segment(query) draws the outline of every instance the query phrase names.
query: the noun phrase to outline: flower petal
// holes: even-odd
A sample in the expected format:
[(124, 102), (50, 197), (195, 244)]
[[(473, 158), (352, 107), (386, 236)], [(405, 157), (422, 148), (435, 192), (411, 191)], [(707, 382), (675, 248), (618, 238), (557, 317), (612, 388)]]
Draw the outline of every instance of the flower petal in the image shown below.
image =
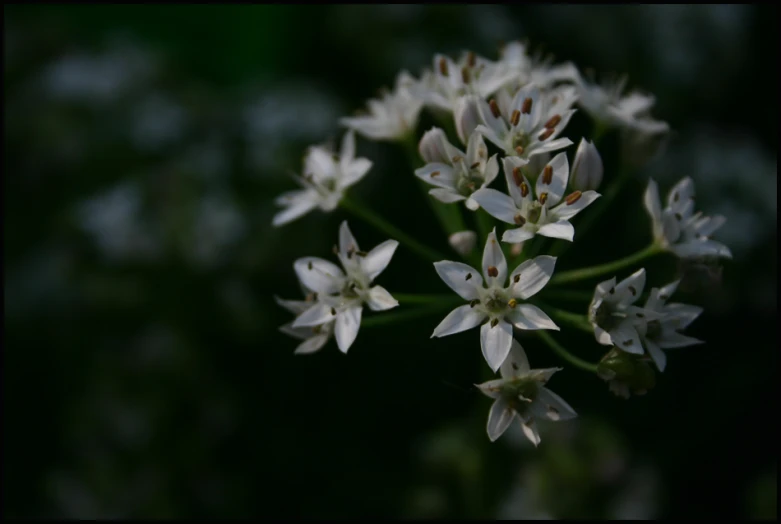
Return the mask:
[(303, 342), (295, 349), (294, 354), (298, 355), (303, 354), (310, 354), (315, 352), (321, 349), (325, 345), (329, 338), (329, 335), (325, 334), (319, 334), (321, 335), (316, 335), (308, 339)]
[(424, 133), (419, 143), (418, 151), (422, 158), (428, 163), (448, 163), (450, 159), (445, 148), (444, 143), (448, 141), (443, 130), (434, 126), (433, 128)]
[(430, 163), (414, 171), (417, 177), (429, 184), (443, 188), (455, 189), (455, 175), (452, 167), (449, 165), (441, 163)]
[(574, 143), (569, 138), (564, 137), (551, 140), (548, 140), (543, 143), (535, 142), (528, 152), (528, 157), (534, 156), (559, 150), (568, 147)]
[(351, 232), (348, 225), (347, 221), (343, 221), (340, 226), (339, 233), (339, 252), (344, 257), (348, 257), (349, 253), (360, 251), (358, 244)]
[[(513, 156), (506, 156), (502, 161), (508, 192), (512, 200), (518, 208), (523, 208), (524, 202), (531, 202), (533, 199), (532, 192), (528, 191), (525, 198), (521, 191), (521, 183), (525, 182), (530, 190), (531, 182), (527, 177), (524, 177), (522, 171), (524, 167), (530, 165), (529, 160)], [(515, 173), (516, 168), (521, 170), (519, 178)]]
[(659, 337), (655, 341), (659, 347), (663, 349), (679, 348), (704, 343), (701, 340), (681, 334), (671, 329), (664, 329)]
[(502, 394), (502, 388), (506, 383), (507, 381), (503, 379), (493, 379), (480, 384), (476, 384), (476, 387), (484, 394), (489, 397), (494, 399), (499, 398)]
[(569, 220), (570, 219), (596, 200), (602, 195), (593, 190), (583, 191), (579, 199), (569, 205), (566, 200), (551, 210), (556, 218)]
[(276, 303), (291, 312), (297, 315), (301, 313), (313, 305), (313, 302), (294, 300), (290, 300), (282, 299), (276, 296), (274, 296)]
[[(510, 276), (510, 281), (513, 296), (525, 300), (539, 292), (549, 281), (555, 268), (556, 257), (544, 255), (524, 262), (517, 267)], [(517, 276), (519, 281), (514, 282)]]
[(478, 288), (482, 287), (483, 283), (483, 279), (479, 272), (467, 265), (459, 262), (447, 261), (434, 262), (435, 269), (443, 282), (460, 296), (466, 300), (473, 300), (479, 298)]
[(672, 188), (668, 194), (667, 203), (667, 207), (675, 212), (679, 212), (694, 195), (694, 184), (692, 179), (687, 176), (681, 180)]
[(510, 351), (506, 358), (500, 367), (500, 374), (503, 379), (509, 379), (514, 378), (529, 372), (530, 368), (527, 356), (521, 345), (517, 340), (513, 339), (512, 342)]
[(513, 341), (511, 324), (501, 319), (498, 323), (492, 326), (490, 322), (485, 323), (481, 328), (481, 346), (484, 357), (491, 368), (495, 373), (499, 369), (509, 353)]
[(541, 441), (536, 423), (533, 419), (531, 419), (522, 423), (522, 429), (524, 434), (527, 438), (535, 447), (539, 445), (540, 441)]
[(329, 294), (337, 292), (340, 288), (344, 274), (340, 268), (334, 264), (326, 260), (315, 257), (305, 257), (299, 259), (294, 262), (294, 269), (299, 279), (304, 286), (312, 291), (325, 294)]
[[(548, 194), (546, 204), (549, 209), (557, 204), (561, 199), (566, 189), (569, 176), (569, 164), (567, 158), (566, 153), (562, 152), (553, 157), (553, 158), (543, 169), (537, 178), (535, 190), (538, 200), (543, 192)], [(552, 170), (551, 176), (549, 181), (544, 175), (545, 170), (549, 168)]]
[(476, 310), (468, 305), (464, 305), (452, 310), (435, 329), (431, 337), (441, 337), (461, 332), (470, 329), (479, 325), (485, 320), (486, 314)]
[(279, 326), (279, 331), (294, 338), (301, 340), (306, 340), (312, 336), (312, 328), (307, 326), (308, 327), (298, 327), (296, 328), (292, 327), (292, 322)]
[(655, 342), (646, 338), (644, 341), (645, 347), (648, 353), (661, 373), (663, 372), (666, 366), (666, 355), (659, 347)]
[(392, 297), (390, 293), (381, 286), (374, 286), (369, 291), (366, 302), (370, 309), (374, 311), (384, 311), (395, 307), (399, 305), (398, 301)]
[(341, 311), (337, 314), (334, 332), (338, 347), (345, 355), (355, 340), (359, 331), (363, 307), (359, 306), (349, 307)]
[(526, 227), (507, 230), (503, 233), (502, 240), (504, 242), (516, 244), (530, 239), (534, 237), (535, 233), (530, 229)]
[(490, 409), (487, 424), (487, 433), (491, 442), (495, 441), (505, 432), (512, 422), (516, 414), (509, 404), (504, 398), (500, 397), (495, 400)]
[(682, 330), (686, 328), (703, 312), (703, 308), (699, 306), (677, 303), (666, 304), (664, 311), (667, 315), (666, 320), (675, 325), (676, 329)]
[(662, 231), (661, 226), (662, 211), (661, 207), (661, 203), (658, 190), (658, 184), (652, 179), (650, 179), (646, 190), (644, 194), (644, 202), (645, 206), (648, 211), (653, 223), (654, 236), (656, 237), (660, 236)]
[[(496, 237), (495, 228), (489, 234), (487, 238), (482, 261), (482, 269), (486, 284), (489, 286), (495, 283), (503, 287), (507, 279), (507, 265), (506, 260), (499, 243)], [(496, 270), (496, 276), (491, 276), (490, 271)]]
[(556, 421), (569, 420), (578, 416), (573, 408), (557, 394), (544, 387), (539, 387), (538, 394), (535, 404), (541, 404), (544, 408), (540, 416), (548, 420)]
[(488, 214), (500, 220), (509, 224), (515, 224), (514, 218), (519, 212), (512, 198), (505, 194), (493, 189), (487, 188), (482, 188), (471, 195), (471, 198), (476, 201)]
[(632, 304), (639, 298), (643, 291), (646, 279), (646, 273), (644, 268), (643, 267), (616, 285), (615, 288), (614, 300), (619, 303), (627, 305)]
[(342, 171), (342, 176), (338, 179), (339, 187), (343, 189), (352, 186), (363, 178), (371, 168), (373, 164), (369, 159), (363, 158), (357, 158), (346, 164), (345, 165)]
[(317, 303), (297, 317), (292, 324), (293, 328), (321, 325), (330, 322), (334, 320), (334, 313), (335, 309), (331, 306), (321, 303)]
[(693, 258), (707, 256), (714, 256), (732, 259), (732, 253), (728, 247), (718, 242), (711, 240), (696, 240), (673, 245), (670, 249), (680, 258)]
[(610, 331), (610, 336), (614, 345), (625, 352), (635, 354), (642, 355), (644, 351), (638, 334), (631, 321), (628, 319), (622, 321), (615, 328)]
[(274, 215), (272, 222), (272, 226), (280, 226), (288, 223), (298, 218), (314, 209), (317, 205), (316, 193), (312, 191), (300, 191), (301, 195), (290, 200), (286, 208)]
[(562, 219), (555, 222), (546, 224), (538, 229), (537, 234), (551, 238), (555, 238), (573, 241), (575, 229), (569, 221)]
[(519, 329), (530, 330), (546, 329), (557, 330), (561, 329), (539, 308), (531, 304), (518, 304), (511, 312), (508, 316), (513, 325)]
[(361, 258), (361, 268), (368, 277), (371, 282), (386, 268), (399, 244), (397, 240), (388, 240), (383, 242), (370, 251), (365, 257)]
[(430, 189), (429, 194), (441, 202), (446, 203), (450, 203), (462, 201), (466, 199), (466, 197), (458, 193), (453, 189), (440, 188)]

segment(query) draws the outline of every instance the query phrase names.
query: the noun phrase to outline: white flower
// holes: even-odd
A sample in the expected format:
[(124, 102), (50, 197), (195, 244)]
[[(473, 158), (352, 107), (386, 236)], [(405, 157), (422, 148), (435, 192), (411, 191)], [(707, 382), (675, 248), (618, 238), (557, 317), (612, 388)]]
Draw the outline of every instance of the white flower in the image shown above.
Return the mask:
[(482, 324), (480, 336), (482, 352), (491, 369), (496, 371), (505, 359), (511, 347), (513, 326), (525, 330), (548, 329), (559, 330), (558, 326), (539, 308), (530, 304), (521, 304), (518, 300), (525, 300), (537, 293), (546, 285), (552, 275), (556, 259), (550, 256), (540, 256), (522, 263), (511, 273), (509, 286), (505, 286), (508, 270), (506, 260), (493, 230), (489, 235), (484, 250), (482, 265), (485, 286), (479, 271), (463, 263), (448, 261), (434, 262), (435, 270), (446, 284), (469, 303), (454, 309), (435, 329), (431, 337), (441, 337), (464, 331)]
[(326, 260), (314, 257), (305, 257), (295, 261), (294, 268), (302, 285), (318, 294), (317, 303), (302, 313), (292, 324), (293, 328), (321, 325), (327, 322), (335, 320), (334, 334), (339, 348), (342, 352), (346, 353), (358, 334), (364, 304), (374, 311), (383, 311), (397, 306), (398, 302), (382, 286), (371, 286), (372, 281), (387, 267), (398, 245), (396, 240), (387, 240), (367, 253), (361, 251), (346, 222), (341, 223), (337, 254), (345, 270)]
[(701, 212), (693, 213), (694, 203), (694, 187), (692, 179), (687, 176), (672, 188), (667, 198), (667, 207), (662, 211), (657, 183), (651, 178), (644, 196), (644, 203), (652, 219), (653, 234), (657, 244), (681, 258), (712, 257), (710, 256), (732, 258), (732, 254), (728, 247), (708, 238), (727, 221), (721, 214), (712, 217), (702, 216)]
[(643, 349), (638, 332), (647, 322), (660, 319), (661, 315), (653, 311), (638, 307), (633, 305), (643, 291), (646, 278), (645, 269), (642, 268), (617, 284), (614, 277), (597, 285), (588, 312), (588, 318), (594, 329), (595, 337), (600, 344), (613, 345), (628, 353), (643, 355)]
[(469, 230), (465, 230), (454, 233), (448, 237), (449, 244), (454, 248), (454, 250), (460, 254), (465, 256), (472, 252), (476, 244), (477, 238), (476, 232)]
[(392, 92), (383, 92), (380, 99), (372, 99), (367, 102), (369, 114), (360, 116), (342, 118), (340, 122), (370, 140), (397, 140), (402, 139), (414, 131), (417, 125), (418, 117), (423, 105), (422, 100), (414, 94), (414, 87), (417, 81), (403, 70), (397, 77), (395, 87)]
[(566, 154), (562, 152), (556, 155), (542, 170), (536, 181), (535, 187), (536, 199), (531, 190), (531, 183), (524, 178), (521, 169), (527, 162), (517, 157), (506, 157), (502, 160), (508, 189), (510, 196), (493, 189), (485, 188), (473, 194), (472, 198), (488, 213), (501, 221), (519, 226), (518, 228), (506, 230), (502, 237), (502, 242), (517, 243), (533, 238), (535, 234), (572, 241), (574, 237), (574, 229), (569, 220), (587, 206), (600, 197), (599, 193), (590, 190), (584, 192), (576, 191), (562, 199), (569, 177), (569, 168)]
[(560, 81), (574, 82), (578, 77), (577, 68), (570, 62), (558, 65), (551, 65), (551, 59), (542, 60), (537, 56), (533, 57), (528, 55), (526, 47), (522, 42), (516, 41), (506, 44), (500, 51), (500, 63), (510, 70), (514, 72), (516, 88), (532, 83), (544, 88)]
[(286, 208), (274, 216), (273, 225), (278, 226), (288, 223), (316, 208), (328, 212), (336, 209), (344, 194), (345, 190), (363, 178), (372, 166), (372, 162), (365, 158), (355, 158), (355, 139), (353, 131), (348, 131), (343, 138), (340, 155), (336, 156), (324, 146), (314, 146), (309, 149), (304, 160), (304, 175), (295, 179), (305, 189), (286, 192), (276, 198), (275, 204)]
[(476, 102), (482, 124), (475, 128), (508, 155), (527, 158), (531, 156), (564, 148), (573, 143), (567, 138), (556, 138), (564, 129), (575, 112), (571, 107), (576, 100), (575, 90), (570, 86), (561, 86), (543, 94), (533, 83), (520, 88), (513, 98), (505, 91), (498, 92), (496, 98), (487, 103), (483, 99)]
[[(280, 327), (280, 331), (303, 341), (295, 350), (294, 354), (308, 354), (316, 352), (324, 346), (333, 333), (334, 324), (334, 320), (329, 320), (321, 324), (312, 326), (300, 327), (294, 327), (292, 322), (285, 324)], [(289, 300), (285, 300), (275, 297), (276, 302), (293, 313), (299, 315), (312, 307), (317, 299), (317, 294), (314, 293), (307, 296), (307, 300), (301, 301)]]
[(593, 84), (583, 79), (581, 75), (577, 75), (574, 79), (578, 94), (578, 105), (588, 113), (596, 120), (609, 127), (617, 127), (634, 130), (645, 135), (655, 135), (668, 132), (670, 128), (666, 122), (654, 120), (649, 115), (651, 109), (655, 102), (655, 97), (634, 91), (625, 96), (622, 95), (627, 79), (623, 77), (614, 82), (607, 82), (603, 85)]
[(573, 163), (570, 183), (573, 189), (584, 191), (597, 189), (601, 183), (603, 176), (603, 165), (601, 157), (593, 142), (589, 142), (583, 137), (578, 147)]
[(488, 438), (493, 442), (503, 434), (517, 415), (521, 422), (524, 435), (536, 446), (540, 443), (540, 438), (535, 419), (542, 419), (555, 421), (572, 419), (578, 415), (567, 402), (544, 386), (554, 373), (563, 368), (531, 369), (525, 353), (518, 341), (512, 340), (512, 347), (506, 359), (501, 366), (501, 379), (490, 380), (477, 386), (484, 394), (495, 400), (490, 409), (487, 425)]
[(660, 288), (652, 288), (650, 294), (645, 303), (645, 310), (653, 311), (661, 315), (660, 319), (651, 321), (639, 328), (639, 333), (646, 349), (659, 370), (664, 371), (666, 364), (666, 356), (662, 349), (679, 348), (701, 343), (703, 342), (697, 339), (677, 332), (686, 328), (702, 313), (703, 309), (697, 306), (679, 303), (666, 304), (666, 302), (676, 290), (680, 281), (678, 280)]
[(485, 98), (513, 80), (516, 73), (497, 62), (492, 62), (471, 52), (464, 52), (457, 63), (445, 56), (439, 54), (435, 55), (433, 71), (426, 71), (421, 81), (422, 90), (421, 95), (426, 105), (447, 112), (453, 111), (458, 100), (465, 95), (476, 95), (481, 98)]
[(477, 210), (480, 205), (470, 197), (475, 191), (491, 183), (498, 173), (498, 164), (496, 155), (488, 158), (488, 151), (481, 135), (474, 132), (469, 139), (466, 153), (451, 145), (443, 131), (438, 128), (431, 128), (421, 139), (419, 146), (420, 155), (429, 163), (415, 171), (416, 176), (428, 183), (437, 187), (428, 193), (443, 203), (463, 201), (469, 210)]

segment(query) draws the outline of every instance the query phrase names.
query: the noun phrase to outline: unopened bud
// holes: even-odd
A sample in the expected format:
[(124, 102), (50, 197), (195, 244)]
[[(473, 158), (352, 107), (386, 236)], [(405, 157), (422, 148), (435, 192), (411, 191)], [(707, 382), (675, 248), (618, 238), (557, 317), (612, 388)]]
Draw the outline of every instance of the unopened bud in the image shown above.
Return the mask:
[(597, 366), (597, 374), (602, 378), (610, 383), (610, 390), (621, 396), (628, 397), (630, 393), (636, 395), (644, 394), (655, 387), (655, 374), (647, 359), (641, 356), (624, 352), (617, 348), (612, 348), (602, 359)]
[(466, 230), (466, 231), (457, 232), (449, 236), (449, 242), (455, 251), (464, 256), (465, 256), (472, 252), (476, 244), (477, 238), (477, 234), (473, 231)]
[(448, 156), (445, 144), (447, 141), (447, 137), (442, 129), (435, 127), (424, 133), (420, 141), (418, 149), (421, 156), (427, 163), (448, 163)]
[(600, 156), (594, 144), (587, 142), (584, 137), (580, 143), (573, 162), (571, 177), (571, 186), (575, 189), (580, 191), (595, 190), (600, 186), (603, 176), (603, 164)]

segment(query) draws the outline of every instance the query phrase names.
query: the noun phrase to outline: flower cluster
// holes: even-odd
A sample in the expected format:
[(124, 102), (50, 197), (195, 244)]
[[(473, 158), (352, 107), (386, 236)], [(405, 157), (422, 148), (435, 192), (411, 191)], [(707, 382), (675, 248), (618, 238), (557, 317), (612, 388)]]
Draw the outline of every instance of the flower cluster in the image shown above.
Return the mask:
[[(305, 157), (303, 175), (295, 177), (303, 189), (283, 194), (276, 202), (285, 208), (272, 219), (275, 226), (283, 225), (317, 208), (328, 213), (341, 207), (393, 237), (368, 252), (361, 251), (346, 222), (341, 225), (336, 253), (342, 267), (317, 257), (295, 260), (294, 267), (306, 300), (276, 300), (297, 317), (280, 330), (302, 340), (295, 354), (315, 353), (333, 337), (345, 354), (358, 336), (364, 304), (374, 311), (384, 311), (400, 305), (388, 291), (372, 282), (386, 268), (399, 244), (433, 263), (434, 272), (464, 303), (451, 311), (433, 330), (433, 339), (480, 327), (480, 347), (491, 374), (501, 374), (476, 386), (493, 400), (486, 429), (491, 441), (501, 436), (517, 416), (527, 438), (536, 446), (540, 441), (536, 420), (563, 420), (577, 416), (573, 408), (545, 386), (558, 368), (532, 369), (517, 334), (540, 340), (568, 362), (608, 381), (611, 390), (621, 396), (645, 393), (655, 385), (655, 372), (666, 369), (666, 350), (701, 343), (682, 333), (703, 311), (699, 306), (668, 302), (679, 281), (651, 290), (642, 301), (647, 273), (643, 267), (619, 282), (615, 276), (596, 285), (585, 315), (549, 306), (556, 299), (555, 286), (608, 275), (665, 252), (686, 260), (731, 258), (729, 248), (710, 238), (726, 219), (695, 214), (693, 181), (685, 177), (670, 192), (663, 210), (656, 183), (651, 179), (643, 201), (651, 217), (651, 241), (645, 250), (604, 264), (554, 273), (559, 253), (564, 251), (589, 228), (576, 215), (602, 213), (620, 188), (625, 173), (606, 174), (597, 143), (606, 132), (617, 131), (624, 148), (644, 147), (643, 153), (622, 161), (631, 165), (655, 152), (650, 145), (662, 141), (670, 127), (650, 115), (655, 97), (635, 91), (625, 92), (626, 79), (600, 84), (584, 77), (573, 63), (556, 64), (530, 56), (524, 43), (506, 44), (495, 61), (465, 51), (456, 59), (439, 54), (417, 78), (405, 71), (397, 76), (394, 88), (367, 102), (367, 112), (340, 120), (348, 128), (338, 155), (323, 146), (310, 147)], [(369, 172), (373, 162), (356, 156), (355, 132), (366, 139), (396, 142), (414, 157), (409, 172), (422, 181), (454, 252), (462, 261), (448, 260), (346, 195), (347, 190)], [(557, 322), (585, 330), (609, 350), (598, 363), (589, 363), (571, 354), (547, 333), (561, 330)], [(577, 149), (569, 158), (566, 149), (576, 143), (564, 134), (580, 110), (593, 121), (593, 137), (580, 137)], [(447, 308), (452, 302), (445, 297), (396, 293), (403, 305), (430, 302), (430, 308)], [(418, 136), (418, 119), (425, 108), (439, 124)], [(600, 201), (603, 179), (613, 187)], [(504, 183), (494, 185), (501, 167)], [(474, 248), (483, 245), (482, 260)], [(500, 235), (495, 226), (506, 224)]]

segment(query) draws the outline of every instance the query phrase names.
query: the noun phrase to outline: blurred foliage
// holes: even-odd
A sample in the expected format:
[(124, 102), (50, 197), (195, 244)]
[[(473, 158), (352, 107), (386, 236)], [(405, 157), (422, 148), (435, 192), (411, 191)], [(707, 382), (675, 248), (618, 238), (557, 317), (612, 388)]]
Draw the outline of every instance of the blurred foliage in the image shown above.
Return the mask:
[[(778, 403), (776, 175), (777, 111), (777, 7), (740, 5), (592, 6), (563, 5), (139, 6), (28, 5), (4, 6), (4, 426), (3, 479), (4, 517), (165, 517), (530, 516), (773, 517), (778, 431), (768, 418)], [(511, 435), (491, 445), (484, 434), (489, 402), (472, 387), (484, 366), (475, 333), (429, 341), (437, 316), (417, 318), (400, 328), (365, 327), (347, 358), (331, 343), (315, 356), (293, 357), (294, 341), (276, 331), (289, 318), (272, 297), (298, 298), (292, 261), (303, 255), (327, 256), (343, 214), (313, 214), (282, 229), (271, 229), (272, 197), (293, 185), (286, 173), (298, 170), (305, 146), (338, 139), (337, 117), (358, 108), (403, 67), (417, 75), (436, 51), (452, 53), (469, 48), (493, 58), (499, 40), (521, 39), (597, 72), (627, 72), (632, 84), (657, 96), (656, 116), (669, 121), (675, 131), (667, 153), (642, 170), (619, 204), (560, 264), (564, 268), (604, 261), (604, 253), (629, 253), (647, 240), (648, 221), (639, 199), (649, 174), (667, 188), (683, 175), (695, 178), (701, 209), (725, 214), (736, 258), (724, 266), (720, 284), (692, 285), (679, 300), (707, 306), (690, 333), (708, 343), (669, 354), (669, 367), (650, 394), (625, 401), (610, 395), (604, 382), (569, 367), (554, 378), (555, 388), (582, 416), (566, 429), (545, 428), (539, 450), (524, 448)], [(374, 160), (376, 171), (356, 188), (356, 193), (404, 229), (444, 250), (447, 244), (396, 147), (359, 141), (359, 151)], [(381, 281), (392, 292), (445, 292), (430, 268), (400, 249)], [(561, 339), (577, 354), (596, 362), (602, 350), (580, 333), (564, 333)], [(664, 284), (682, 270), (668, 259), (651, 263), (649, 285)], [(527, 347), (536, 368), (560, 364), (556, 357), (531, 343)], [(366, 224), (350, 221), (354, 234), (367, 246), (384, 239)], [(573, 133), (588, 129), (573, 119)]]

